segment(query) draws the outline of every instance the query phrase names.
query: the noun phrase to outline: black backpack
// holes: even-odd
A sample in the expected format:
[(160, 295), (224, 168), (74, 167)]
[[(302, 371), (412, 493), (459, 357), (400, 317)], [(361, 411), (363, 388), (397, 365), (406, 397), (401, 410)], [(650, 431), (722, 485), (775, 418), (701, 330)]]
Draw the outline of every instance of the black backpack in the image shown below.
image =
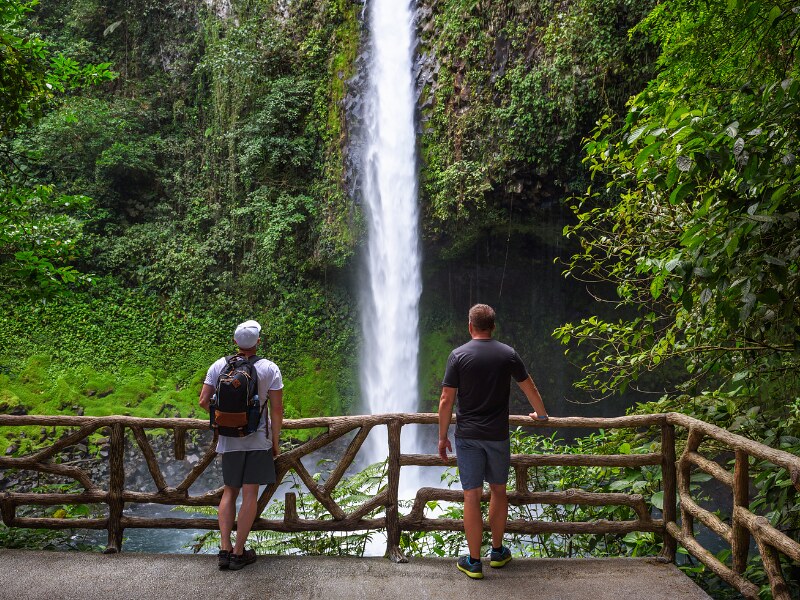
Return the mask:
[(254, 365), (262, 358), (257, 356), (247, 358), (239, 354), (226, 357), (226, 365), (217, 380), (214, 397), (210, 406), (210, 425), (222, 436), (241, 437), (251, 434), (257, 430), (262, 410), (259, 405), (258, 390), (258, 376)]

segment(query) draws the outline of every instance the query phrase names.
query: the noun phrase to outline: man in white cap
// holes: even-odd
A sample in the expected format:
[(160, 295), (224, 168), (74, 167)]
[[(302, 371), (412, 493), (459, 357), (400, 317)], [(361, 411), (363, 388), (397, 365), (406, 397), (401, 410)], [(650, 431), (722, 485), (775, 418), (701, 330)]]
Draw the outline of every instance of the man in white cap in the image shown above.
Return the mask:
[[(278, 366), (266, 359), (256, 357), (261, 328), (258, 322), (250, 320), (237, 326), (233, 338), (238, 348), (238, 355), (248, 359), (259, 358), (251, 364), (257, 375), (257, 390), (261, 410), (259, 423), (256, 431), (242, 437), (219, 436), (216, 451), (222, 455), (222, 465), (224, 488), (218, 511), (221, 540), (218, 562), (220, 569), (238, 570), (256, 561), (256, 553), (251, 549), (245, 549), (245, 543), (256, 517), (259, 486), (274, 483), (276, 479), (274, 459), (279, 453), (279, 436), (283, 422), (282, 379)], [(222, 357), (210, 366), (200, 393), (199, 403), (202, 408), (208, 411), (220, 375), (228, 363), (228, 357)], [(236, 521), (236, 502), (241, 489), (242, 502)], [(235, 546), (231, 543), (231, 535), (235, 520), (237, 527)], [(264, 408), (269, 402), (269, 415)]]

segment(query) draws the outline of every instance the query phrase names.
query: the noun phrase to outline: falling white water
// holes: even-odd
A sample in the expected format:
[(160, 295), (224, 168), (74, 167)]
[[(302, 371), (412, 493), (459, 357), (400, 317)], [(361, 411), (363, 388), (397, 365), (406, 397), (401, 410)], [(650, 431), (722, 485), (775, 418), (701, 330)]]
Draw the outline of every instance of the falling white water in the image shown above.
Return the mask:
[[(408, 0), (370, 0), (368, 9), (371, 45), (367, 90), (364, 105), (363, 199), (368, 221), (367, 271), (362, 304), (362, 321), (364, 348), (361, 366), (361, 386), (366, 409), (369, 413), (416, 412), (418, 405), (418, 308), (421, 291), (414, 110), (416, 102), (412, 72), (414, 43), (412, 6)], [(388, 454), (385, 427), (379, 427), (369, 436), (366, 449), (370, 461), (383, 460)], [(416, 450), (414, 440), (407, 440), (404, 433), (404, 451)]]

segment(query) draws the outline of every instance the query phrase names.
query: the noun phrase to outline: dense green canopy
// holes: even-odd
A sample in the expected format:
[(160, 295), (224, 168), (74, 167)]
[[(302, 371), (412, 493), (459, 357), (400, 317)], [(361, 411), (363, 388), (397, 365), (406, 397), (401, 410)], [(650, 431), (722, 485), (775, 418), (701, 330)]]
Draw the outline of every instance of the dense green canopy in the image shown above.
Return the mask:
[(595, 182), (586, 195), (572, 199), (578, 223), (565, 231), (579, 239), (583, 248), (569, 266), (569, 274), (612, 284), (616, 295), (611, 300), (630, 310), (631, 318), (614, 321), (595, 318), (564, 326), (557, 333), (565, 343), (574, 340), (592, 347), (583, 384), (605, 392), (628, 385), (644, 373), (667, 363), (682, 390), (698, 399), (704, 416), (728, 426), (771, 428), (770, 441), (777, 441), (782, 433), (800, 434), (800, 315), (799, 307), (800, 203), (800, 64), (799, 11), (790, 3), (733, 2), (704, 4), (690, 2), (658, 7), (636, 29), (648, 32), (662, 48), (659, 74), (642, 92), (631, 98), (624, 125), (619, 129), (605, 116), (586, 145), (586, 161)]

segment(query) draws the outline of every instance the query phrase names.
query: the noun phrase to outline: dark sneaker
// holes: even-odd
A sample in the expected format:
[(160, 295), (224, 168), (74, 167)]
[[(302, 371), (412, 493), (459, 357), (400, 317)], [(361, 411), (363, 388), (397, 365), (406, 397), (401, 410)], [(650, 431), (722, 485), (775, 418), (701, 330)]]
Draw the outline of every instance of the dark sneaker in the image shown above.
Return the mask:
[(231, 553), (230, 556), (229, 570), (241, 570), (243, 567), (256, 561), (256, 554), (254, 550), (250, 549), (245, 549), (242, 555), (238, 555)]
[(460, 556), (457, 562), (457, 568), (469, 577), (473, 579), (482, 579), (484, 576), (482, 570), (482, 563), (480, 560), (475, 563), (471, 563), (468, 555)]
[(490, 561), (490, 566), (494, 568), (500, 568), (504, 566), (513, 559), (509, 549), (503, 545), (500, 552), (498, 552), (491, 550), (489, 555)]
[(231, 552), (229, 551), (220, 549), (218, 555), (218, 566), (220, 570), (224, 570), (229, 569)]

